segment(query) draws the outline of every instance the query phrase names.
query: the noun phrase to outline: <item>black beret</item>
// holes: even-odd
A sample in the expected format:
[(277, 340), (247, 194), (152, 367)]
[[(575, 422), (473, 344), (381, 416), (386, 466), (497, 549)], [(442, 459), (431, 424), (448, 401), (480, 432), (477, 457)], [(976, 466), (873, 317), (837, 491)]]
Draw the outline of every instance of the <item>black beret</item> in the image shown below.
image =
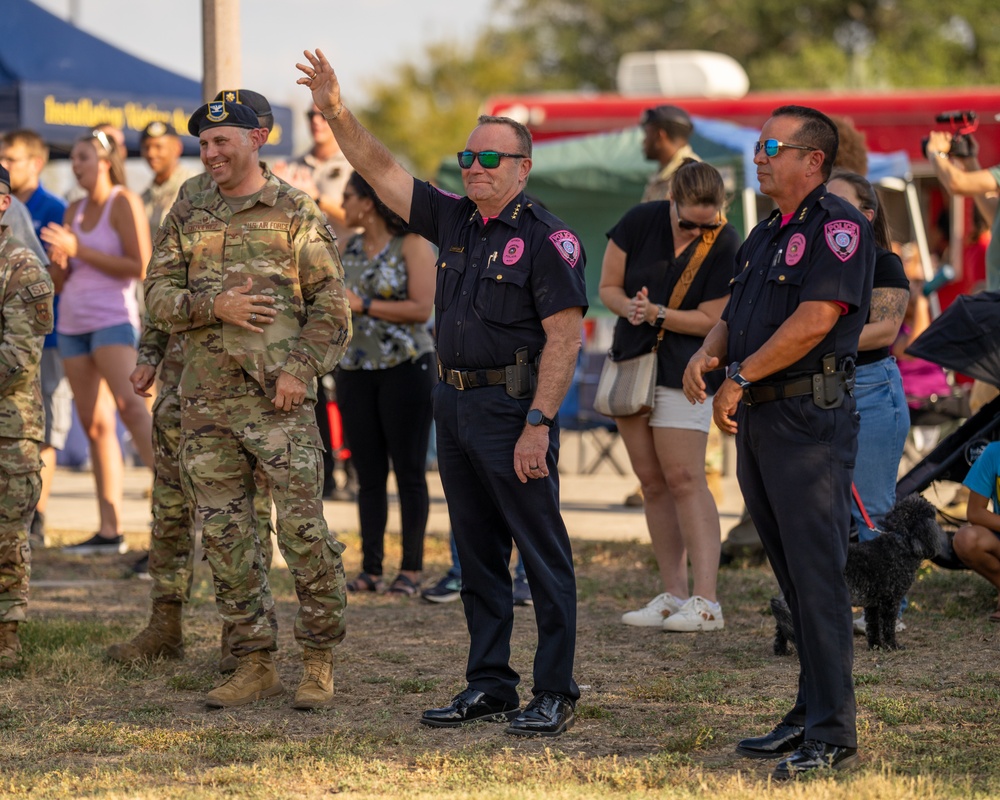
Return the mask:
[(4, 167), (0, 165), (0, 184), (5, 184), (9, 193), (10, 190), (10, 179), (8, 170)]
[(661, 127), (672, 125), (688, 131), (693, 131), (693, 124), (688, 114), (682, 109), (673, 105), (662, 105), (644, 110), (639, 123), (643, 125), (651, 124)]
[(248, 129), (256, 129), (260, 127), (256, 113), (249, 106), (237, 103), (230, 103), (223, 101), (212, 101), (202, 106), (193, 113), (188, 122), (188, 129), (192, 136), (199, 136), (201, 132), (209, 128), (227, 126)]
[(140, 143), (148, 139), (159, 138), (165, 136), (172, 136), (176, 137), (178, 135), (176, 130), (171, 124), (158, 121), (154, 121), (147, 125), (143, 130), (140, 136)]
[(217, 101), (222, 100), (228, 103), (236, 103), (248, 106), (259, 116), (272, 115), (272, 110), (268, 101), (262, 94), (249, 90), (243, 89), (235, 90), (224, 90), (218, 93), (214, 99)]

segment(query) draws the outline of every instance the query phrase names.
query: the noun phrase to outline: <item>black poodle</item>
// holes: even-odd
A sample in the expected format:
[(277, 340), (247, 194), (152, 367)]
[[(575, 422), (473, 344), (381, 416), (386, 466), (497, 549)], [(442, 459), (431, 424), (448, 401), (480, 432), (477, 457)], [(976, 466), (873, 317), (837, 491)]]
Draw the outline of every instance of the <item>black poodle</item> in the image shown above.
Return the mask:
[[(944, 537), (936, 521), (936, 512), (933, 506), (917, 493), (898, 501), (885, 517), (882, 533), (871, 541), (850, 543), (845, 573), (854, 606), (864, 606), (867, 641), (870, 649), (896, 649), (895, 624), (900, 603), (913, 582), (917, 570), (925, 559), (931, 559), (939, 553)], [(771, 598), (771, 607), (776, 623), (774, 650), (776, 655), (786, 655), (788, 642), (795, 642), (791, 613), (783, 597)]]

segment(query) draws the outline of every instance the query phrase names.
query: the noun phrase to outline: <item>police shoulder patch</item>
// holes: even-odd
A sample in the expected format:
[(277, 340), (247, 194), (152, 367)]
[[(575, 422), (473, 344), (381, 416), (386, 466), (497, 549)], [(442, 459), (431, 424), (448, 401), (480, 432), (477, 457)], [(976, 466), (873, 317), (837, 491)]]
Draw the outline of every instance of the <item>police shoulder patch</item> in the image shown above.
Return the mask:
[(548, 237), (555, 247), (560, 256), (569, 264), (574, 269), (579, 260), (581, 252), (580, 242), (574, 234), (568, 230), (560, 230), (555, 232)]
[(828, 247), (835, 256), (843, 262), (848, 261), (856, 251), (860, 242), (860, 229), (857, 223), (847, 220), (835, 220), (824, 224), (824, 230), (825, 240)]

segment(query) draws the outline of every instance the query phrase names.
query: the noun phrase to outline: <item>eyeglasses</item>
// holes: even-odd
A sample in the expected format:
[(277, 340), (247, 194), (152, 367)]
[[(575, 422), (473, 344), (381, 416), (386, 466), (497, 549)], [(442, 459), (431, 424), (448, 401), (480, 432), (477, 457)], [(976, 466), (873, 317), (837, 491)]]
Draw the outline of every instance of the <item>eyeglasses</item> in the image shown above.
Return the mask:
[(463, 169), (469, 169), (477, 159), (480, 165), (486, 169), (494, 169), (499, 166), (502, 158), (513, 158), (522, 159), (528, 157), (524, 155), (500, 152), (491, 150), (476, 152), (468, 150), (457, 153), (458, 165)]
[(754, 156), (758, 155), (762, 149), (767, 156), (772, 158), (778, 155), (779, 151), (783, 148), (790, 149), (796, 149), (806, 151), (812, 151), (818, 148), (795, 144), (784, 143), (774, 139), (768, 139), (763, 142), (755, 142), (754, 147)]

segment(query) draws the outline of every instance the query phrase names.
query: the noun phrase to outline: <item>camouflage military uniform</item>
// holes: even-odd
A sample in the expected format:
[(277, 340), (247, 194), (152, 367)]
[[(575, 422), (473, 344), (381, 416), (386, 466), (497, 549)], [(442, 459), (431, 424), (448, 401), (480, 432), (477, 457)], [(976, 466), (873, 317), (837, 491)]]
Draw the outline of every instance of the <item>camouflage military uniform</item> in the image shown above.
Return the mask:
[(161, 184), (151, 182), (141, 195), (146, 215), (149, 221), (153, 237), (178, 196), (179, 191), (184, 183), (192, 177), (188, 170), (178, 165), (168, 179)]
[(30, 572), (29, 527), (40, 492), (40, 446), (44, 439), (44, 420), (40, 379), (40, 362), (44, 337), (53, 327), (53, 286), (48, 273), (37, 257), (5, 227), (0, 227), (0, 410), (0, 623), (20, 622), (25, 618)]
[[(181, 436), (181, 404), (178, 385), (183, 365), (182, 338), (155, 329), (147, 320), (140, 340), (137, 364), (160, 368), (160, 385), (153, 408), (154, 479), (152, 497), (153, 520), (149, 564), (149, 572), (153, 582), (151, 597), (153, 601), (181, 603), (189, 601), (194, 569), (194, 516), (191, 502), (183, 490), (179, 457)], [(272, 560), (272, 546), (271, 499), (262, 470), (258, 469), (255, 477), (254, 514), (263, 570), (269, 570)]]
[[(275, 647), (275, 633), (264, 617), (269, 594), (266, 573), (255, 570), (250, 503), (254, 466), (260, 464), (268, 478), (277, 510), (279, 547), (295, 580), (300, 606), (295, 625), (296, 640), (315, 648), (330, 648), (344, 637), (345, 578), (340, 556), (344, 547), (330, 534), (323, 517), (321, 490), (321, 447), (315, 421), (316, 376), (330, 371), (342, 355), (350, 336), (350, 317), (343, 284), (343, 272), (333, 237), (312, 200), (270, 175), (263, 188), (234, 213), (216, 187), (177, 202), (158, 232), (145, 284), (148, 312), (155, 327), (183, 334), (185, 359), (180, 384), (182, 427), (181, 461), (203, 523), (203, 542), (214, 576), (217, 601), (222, 617), (235, 628), (231, 640), (234, 656)], [(258, 334), (217, 320), (212, 312), (217, 294), (242, 285), (252, 277), (254, 293), (274, 297), (277, 317)], [(272, 404), (277, 379), (282, 370), (307, 383), (307, 402), (291, 412), (278, 411)]]

